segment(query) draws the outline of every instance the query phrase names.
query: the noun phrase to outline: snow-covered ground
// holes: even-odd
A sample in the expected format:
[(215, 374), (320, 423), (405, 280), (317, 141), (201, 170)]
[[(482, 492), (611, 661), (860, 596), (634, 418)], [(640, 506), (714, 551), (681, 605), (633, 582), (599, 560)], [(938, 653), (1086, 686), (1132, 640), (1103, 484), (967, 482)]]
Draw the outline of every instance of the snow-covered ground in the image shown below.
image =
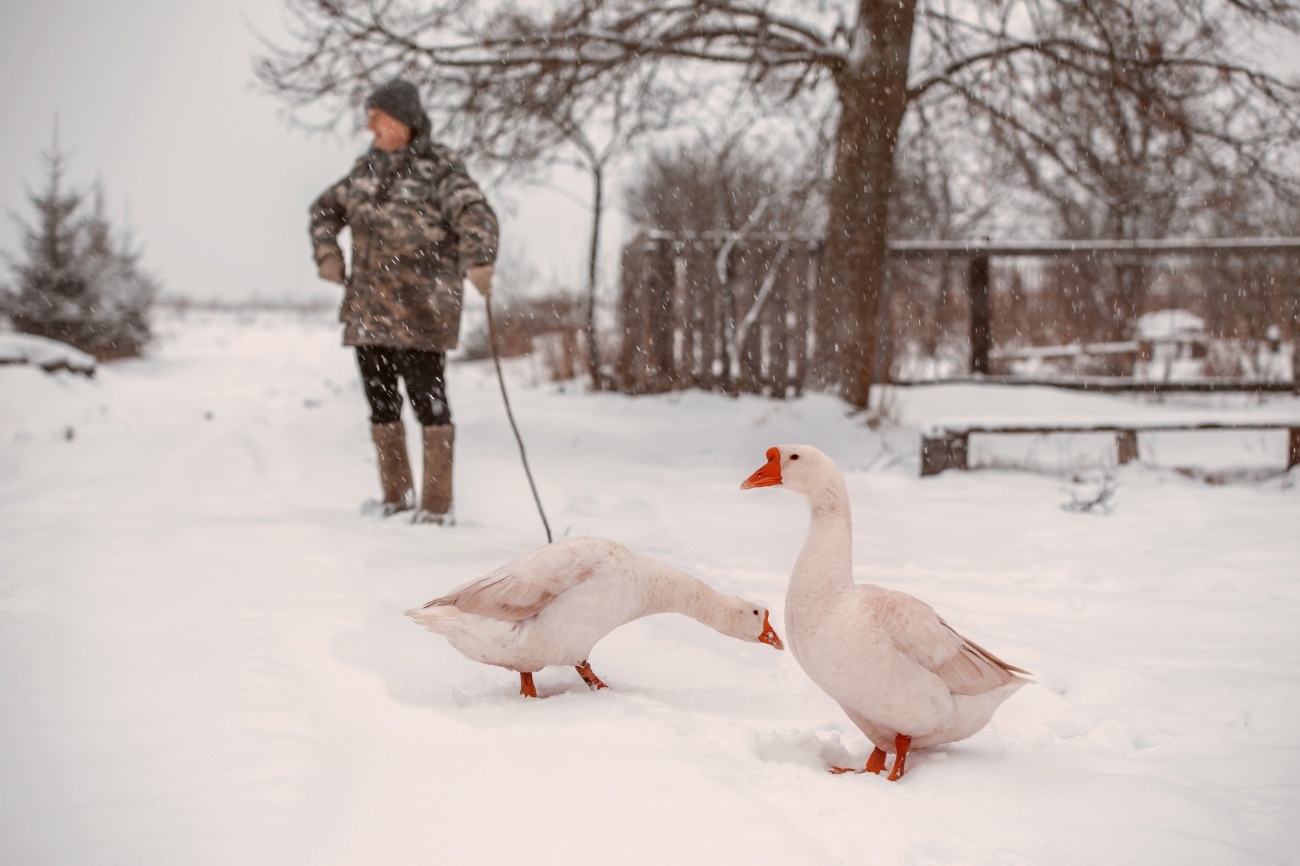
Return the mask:
[[(23, 367), (0, 367), (0, 862), (16, 864), (895, 864), (1289, 863), (1300, 855), (1300, 469), (1284, 475), (1285, 437), (1211, 432), (1142, 447), (1155, 461), (1115, 468), (1107, 440), (976, 439), (974, 463), (1005, 468), (917, 477), (917, 430), (952, 416), (1229, 412), (1300, 413), (1296, 399), (1159, 402), (1020, 389), (924, 388), (887, 395), (877, 431), (824, 395), (782, 403), (695, 393), (634, 399), (542, 383), (530, 360), (508, 365), (512, 400), (555, 534), (609, 536), (770, 607), (779, 630), (786, 578), (807, 526), (804, 500), (778, 490), (738, 490), (773, 443), (815, 443), (841, 463), (854, 505), (856, 576), (919, 595), (968, 636), (1036, 676), (971, 740), (912, 756), (903, 782), (825, 772), (827, 762), (865, 762), (869, 744), (786, 653), (725, 638), (684, 617), (656, 616), (619, 629), (596, 647), (591, 664), (612, 689), (590, 693), (570, 669), (539, 673), (540, 701), (517, 697), (517, 676), (469, 662), (402, 612), (545, 541), (488, 363), (451, 366), (451, 395), (458, 425), (457, 526), (448, 530), (359, 515), (377, 485), (362, 396), (329, 315), (193, 313), (164, 319), (151, 358), (102, 366), (96, 379)], [(1168, 467), (1210, 461), (1234, 481), (1207, 485)], [(1064, 509), (1111, 485), (1110, 514)]]

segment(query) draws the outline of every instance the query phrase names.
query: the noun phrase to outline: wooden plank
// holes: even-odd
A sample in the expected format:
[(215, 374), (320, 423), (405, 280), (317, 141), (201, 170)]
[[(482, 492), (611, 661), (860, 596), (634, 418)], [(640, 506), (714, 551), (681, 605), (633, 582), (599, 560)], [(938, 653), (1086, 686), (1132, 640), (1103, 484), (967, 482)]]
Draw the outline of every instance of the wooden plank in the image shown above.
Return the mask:
[(1118, 430), (1116, 434), (1117, 461), (1121, 466), (1139, 460), (1139, 452), (1137, 431), (1132, 429)]
[(673, 343), (675, 387), (682, 389), (694, 387), (697, 381), (697, 354), (696, 350), (698, 315), (697, 306), (702, 297), (692, 282), (689, 268), (690, 258), (690, 244), (678, 244), (675, 249), (672, 265), (674, 276), (674, 295), (673, 312), (675, 336)]
[(644, 365), (643, 353), (644, 337), (644, 296), (643, 285), (650, 256), (642, 244), (630, 244), (623, 250), (619, 312), (622, 337), (616, 370), (616, 378), (621, 389), (627, 393), (639, 393)]
[(1292, 254), (1300, 251), (1300, 238), (1293, 237), (1247, 238), (1098, 240), (1017, 241), (944, 241), (924, 240), (888, 242), (888, 256), (901, 258), (950, 256), (955, 257), (971, 257), (980, 255), (1002, 257), (1045, 257), (1130, 255), (1135, 254), (1177, 256), (1209, 255), (1218, 256), (1227, 254), (1254, 255), (1275, 253)]
[(686, 250), (687, 263), (686, 280), (687, 291), (695, 294), (693, 336), (690, 347), (694, 354), (694, 375), (690, 384), (695, 387), (711, 388), (716, 380), (714, 365), (717, 354), (717, 322), (718, 294), (714, 264), (714, 250), (699, 241), (690, 244)]
[(956, 377), (955, 378), (893, 381), (890, 385), (898, 387), (922, 387), (967, 384), (1025, 387), (1048, 387), (1066, 390), (1076, 390), (1103, 393), (1291, 393), (1300, 389), (1300, 383), (1251, 381), (1238, 379), (1189, 382), (1160, 382), (1126, 379), (1079, 378), (1075, 379), (1033, 379), (1004, 376), (988, 376), (976, 378)]
[(671, 390), (675, 388), (673, 293), (675, 278), (674, 262), (675, 256), (673, 245), (665, 243), (654, 253), (644, 286), (646, 291), (645, 308), (648, 318), (646, 333), (648, 344), (646, 355), (647, 366), (646, 389), (655, 393)]
[(1189, 432), (1211, 430), (1269, 430), (1290, 429), (1300, 424), (1300, 421), (1280, 421), (1245, 422), (1164, 422), (1088, 423), (996, 424), (940, 425), (927, 435), (962, 434), (1039, 434), (1062, 433), (1116, 433), (1133, 430), (1151, 432)]
[[(968, 257), (976, 255), (1040, 257), (1044, 256), (1129, 254), (1170, 255), (1203, 255), (1289, 253), (1300, 252), (1300, 237), (1248, 237), (1244, 238), (1199, 238), (1055, 240), (892, 240), (887, 243), (887, 254), (892, 257)], [(641, 242), (646, 244), (665, 239), (707, 239), (720, 242), (736, 233), (723, 230), (677, 233), (653, 229), (643, 234)], [(796, 237), (787, 233), (778, 234), (754, 232), (745, 235), (748, 240), (785, 240)], [(820, 248), (822, 241), (818, 237), (796, 236)]]
[[(713, 275), (717, 299), (717, 323), (716, 328), (718, 352), (717, 361), (719, 372), (714, 389), (727, 393), (734, 393), (734, 387), (732, 383), (732, 369), (735, 363), (731, 342), (736, 323), (735, 304), (733, 294), (734, 270), (737, 266), (738, 256), (735, 245), (725, 249), (724, 269), (728, 279), (722, 280), (715, 266)], [(724, 250), (720, 248), (714, 255), (715, 262), (723, 255)]]
[(731, 384), (736, 393), (762, 393), (762, 327), (756, 320), (740, 340), (740, 327), (754, 307), (770, 255), (759, 243), (749, 243), (744, 245), (738, 244), (731, 284), (733, 304), (733, 318), (732, 333), (736, 336), (735, 343), (737, 376)]
[(971, 348), (970, 373), (977, 375), (986, 375), (990, 372), (989, 363), (991, 340), (990, 262), (988, 255), (978, 255), (971, 259), (968, 274), (968, 288), (970, 304), (970, 338)]
[(968, 466), (968, 436), (960, 433), (947, 433), (943, 435), (923, 437), (921, 451), (921, 477), (936, 475), (947, 469), (967, 470)]
[(968, 468), (969, 436), (973, 434), (1073, 434), (1109, 432), (1115, 434), (1118, 464), (1124, 465), (1139, 460), (1138, 432), (1187, 432), (1221, 430), (1288, 430), (1287, 470), (1300, 465), (1300, 421), (1279, 421), (1275, 422), (1250, 422), (1162, 423), (1116, 425), (1112, 424), (990, 425), (947, 426), (923, 432), (921, 442), (920, 475), (924, 477), (935, 475), (949, 468), (964, 470)]
[(802, 394), (807, 373), (809, 357), (811, 319), (810, 312), (810, 301), (813, 295), (812, 285), (815, 273), (810, 250), (805, 246), (798, 246), (791, 250), (791, 283), (789, 287), (789, 313), (791, 320), (789, 350), (789, 362), (791, 366), (791, 386), (794, 397)]
[(788, 398), (791, 390), (791, 356), (794, 351), (792, 328), (791, 302), (796, 277), (793, 270), (792, 250), (787, 248), (776, 266), (773, 288), (762, 317), (766, 320), (767, 363), (766, 378), (770, 384), (771, 396), (782, 399)]

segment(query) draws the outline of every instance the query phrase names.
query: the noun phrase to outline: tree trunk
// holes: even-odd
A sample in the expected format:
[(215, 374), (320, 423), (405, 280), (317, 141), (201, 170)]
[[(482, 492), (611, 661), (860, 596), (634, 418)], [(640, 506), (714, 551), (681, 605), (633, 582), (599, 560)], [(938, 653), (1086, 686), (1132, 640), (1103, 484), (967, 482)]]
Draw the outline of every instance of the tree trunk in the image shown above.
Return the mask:
[(603, 212), (603, 167), (597, 163), (592, 166), (593, 184), (593, 208), (587, 271), (587, 304), (585, 330), (592, 382), (592, 390), (597, 391), (604, 390), (595, 321), (596, 311), (597, 270), (600, 240), (600, 229)]
[(867, 408), (872, 384), (876, 377), (877, 327), (886, 269), (887, 220), (897, 136), (906, 107), (906, 88), (916, 0), (860, 0), (857, 24), (846, 64), (835, 75), (840, 104), (834, 172), (830, 184), (826, 250), (822, 268), (822, 290), (831, 293), (845, 326), (839, 333), (838, 357), (845, 398), (854, 407)]

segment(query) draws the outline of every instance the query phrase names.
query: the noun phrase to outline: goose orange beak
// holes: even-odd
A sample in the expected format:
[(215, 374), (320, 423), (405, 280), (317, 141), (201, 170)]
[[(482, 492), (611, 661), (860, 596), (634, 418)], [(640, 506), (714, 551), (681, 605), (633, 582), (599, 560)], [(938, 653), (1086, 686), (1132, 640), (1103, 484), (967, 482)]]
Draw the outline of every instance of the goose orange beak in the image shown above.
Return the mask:
[(741, 489), (747, 489), (779, 485), (782, 484), (782, 479), (780, 465), (780, 451), (775, 447), (771, 447), (766, 452), (767, 462), (741, 484)]
[(764, 625), (764, 629), (758, 638), (759, 642), (764, 643), (778, 650), (784, 650), (783, 643), (770, 623), (769, 615), (765, 614)]

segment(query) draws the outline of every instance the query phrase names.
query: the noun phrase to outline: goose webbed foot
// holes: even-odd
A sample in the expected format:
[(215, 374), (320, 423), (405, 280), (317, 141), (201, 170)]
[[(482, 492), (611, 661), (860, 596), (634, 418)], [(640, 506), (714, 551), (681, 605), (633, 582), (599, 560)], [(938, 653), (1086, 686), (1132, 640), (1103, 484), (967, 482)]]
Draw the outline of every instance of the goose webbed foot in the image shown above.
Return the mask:
[(587, 661), (583, 662), (575, 666), (575, 669), (586, 684), (593, 690), (608, 688), (608, 686), (596, 675)]
[(829, 772), (833, 774), (859, 773), (868, 773), (879, 774), (885, 767), (885, 759), (886, 753), (879, 748), (875, 748), (866, 763), (864, 769), (858, 770), (853, 768), (834, 766), (830, 767)]

